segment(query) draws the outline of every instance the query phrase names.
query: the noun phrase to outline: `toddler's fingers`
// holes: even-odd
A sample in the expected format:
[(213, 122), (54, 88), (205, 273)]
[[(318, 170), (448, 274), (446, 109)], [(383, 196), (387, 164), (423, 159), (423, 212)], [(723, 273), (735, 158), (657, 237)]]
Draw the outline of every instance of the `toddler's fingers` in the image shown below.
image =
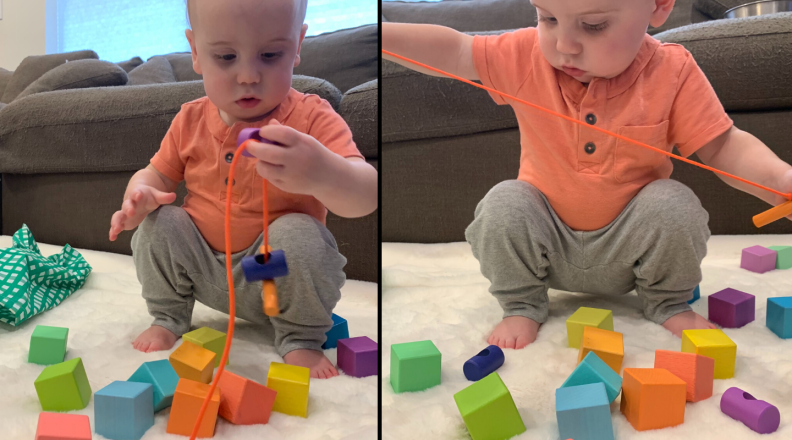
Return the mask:
[(285, 164), (287, 151), (283, 146), (278, 146), (273, 144), (257, 143), (249, 143), (248, 149), (250, 153), (260, 160), (275, 165), (281, 165)]
[(284, 168), (283, 166), (270, 164), (262, 161), (258, 161), (256, 167), (258, 174), (269, 181), (273, 181), (280, 180), (282, 176)]
[(302, 134), (291, 127), (285, 126), (279, 124), (277, 125), (266, 125), (260, 129), (260, 136), (272, 142), (276, 142), (286, 146), (295, 144), (299, 139)]
[(174, 202), (176, 198), (176, 193), (172, 192), (168, 193), (156, 190), (153, 192), (154, 198), (158, 205), (166, 205), (170, 204)]
[(122, 205), (122, 210), (124, 214), (128, 217), (134, 217), (136, 212), (137, 205), (138, 204), (131, 199), (133, 198), (128, 198)]

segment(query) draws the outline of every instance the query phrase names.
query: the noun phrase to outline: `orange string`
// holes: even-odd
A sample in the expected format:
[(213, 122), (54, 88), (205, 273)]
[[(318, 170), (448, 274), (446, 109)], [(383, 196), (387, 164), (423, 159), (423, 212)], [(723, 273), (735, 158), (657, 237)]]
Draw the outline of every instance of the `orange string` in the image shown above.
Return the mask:
[(449, 77), (513, 100), (588, 128), (593, 129), (625, 141), (683, 161), (691, 164), (726, 176), (757, 187), (781, 196), (792, 201), (792, 193), (784, 193), (751, 181), (694, 161), (631, 139), (601, 128), (589, 125), (581, 121), (542, 107), (524, 100), (514, 97), (510, 95), (463, 78), (433, 67), (388, 51), (383, 49), (383, 53), (394, 57), (417, 65)]

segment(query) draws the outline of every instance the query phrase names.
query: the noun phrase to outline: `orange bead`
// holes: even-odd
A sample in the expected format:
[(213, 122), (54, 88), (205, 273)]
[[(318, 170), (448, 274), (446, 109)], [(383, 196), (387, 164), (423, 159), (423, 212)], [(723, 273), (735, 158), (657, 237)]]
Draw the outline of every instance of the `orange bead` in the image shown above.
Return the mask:
[(589, 352), (593, 352), (618, 374), (621, 370), (624, 355), (623, 340), (623, 336), (621, 333), (588, 326), (584, 328), (579, 352), (578, 365)]
[(667, 370), (654, 368), (625, 368), (620, 409), (635, 429), (639, 431), (662, 428), (679, 425), (684, 422), (686, 383), (682, 380)]

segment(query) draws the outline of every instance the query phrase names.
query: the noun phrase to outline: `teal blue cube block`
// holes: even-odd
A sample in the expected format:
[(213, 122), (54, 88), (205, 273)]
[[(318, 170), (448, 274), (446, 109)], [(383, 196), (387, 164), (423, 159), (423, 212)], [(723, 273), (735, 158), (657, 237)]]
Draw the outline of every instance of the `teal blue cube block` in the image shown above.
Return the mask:
[(700, 286), (696, 286), (693, 293), (693, 298), (687, 302), (689, 303), (687, 304), (691, 304), (700, 299)]
[(556, 389), (556, 414), (561, 439), (588, 440), (614, 440), (614, 436), (609, 402), (605, 387), (601, 381), (596, 383)]
[(470, 435), (473, 440), (505, 440), (527, 431), (510, 393), (497, 372), (494, 372), (455, 394), (454, 399)]
[(441, 380), (441, 354), (431, 340), (425, 340), (391, 345), (391, 356), (390, 381), (395, 393), (424, 390), (440, 384)]
[(44, 365), (52, 365), (61, 363), (65, 360), (65, 355), (67, 350), (68, 328), (37, 325), (32, 333), (29, 349), (28, 363)]
[(150, 383), (153, 388), (153, 404), (155, 413), (172, 405), (173, 397), (179, 380), (178, 376), (168, 359), (143, 363), (128, 380), (128, 382)]
[(767, 307), (766, 324), (768, 328), (781, 338), (785, 339), (792, 338), (792, 297), (777, 297), (775, 298), (768, 298)]
[(94, 394), (95, 412), (95, 432), (110, 440), (139, 440), (154, 423), (153, 390), (152, 384), (122, 381), (115, 381)]
[(562, 385), (561, 388), (591, 384), (601, 382), (605, 387), (609, 402), (613, 402), (620, 392), (622, 384), (622, 377), (603, 361), (593, 352), (589, 352)]
[(326, 340), (322, 347), (324, 349), (337, 348), (337, 341), (341, 339), (348, 339), (349, 337), (348, 325), (345, 319), (335, 314), (332, 314), (333, 326), (326, 334)]

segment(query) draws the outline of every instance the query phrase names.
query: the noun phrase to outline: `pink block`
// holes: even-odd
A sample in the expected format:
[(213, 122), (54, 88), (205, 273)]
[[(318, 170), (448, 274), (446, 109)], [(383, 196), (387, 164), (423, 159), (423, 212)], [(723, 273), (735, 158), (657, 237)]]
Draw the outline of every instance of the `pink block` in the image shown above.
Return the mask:
[(740, 267), (757, 273), (762, 273), (773, 270), (775, 269), (776, 265), (777, 252), (762, 246), (756, 245), (742, 250), (741, 263)]
[(727, 288), (709, 296), (708, 298), (709, 320), (725, 328), (739, 328), (755, 320), (755, 296), (732, 288)]
[(58, 413), (42, 412), (39, 416), (35, 440), (91, 440), (92, 436), (89, 418), (87, 415), (82, 415), (63, 413)]

